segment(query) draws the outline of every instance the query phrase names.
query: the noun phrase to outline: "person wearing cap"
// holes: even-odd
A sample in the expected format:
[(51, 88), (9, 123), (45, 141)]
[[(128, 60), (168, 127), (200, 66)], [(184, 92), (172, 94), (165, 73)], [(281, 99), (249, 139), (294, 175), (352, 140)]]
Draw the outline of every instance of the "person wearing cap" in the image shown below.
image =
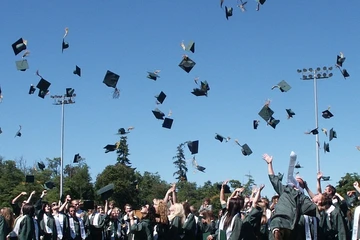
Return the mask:
[[(295, 239), (294, 232), (293, 230), (295, 229), (301, 214), (312, 216), (316, 216), (316, 210), (317, 206), (306, 196), (296, 187), (298, 186), (304, 188), (304, 184), (303, 179), (297, 178), (298, 185), (293, 184), (283, 185), (279, 179), (279, 177), (275, 175), (272, 164), (273, 160), (273, 157), (268, 155), (269, 154), (264, 154), (263, 157), (268, 166), (268, 173), (270, 181), (274, 189), (279, 196), (278, 204), (276, 204), (274, 213), (271, 220), (270, 225), (271, 237), (276, 240), (288, 240)], [(292, 152), (291, 158), (293, 154)]]
[(15, 221), (13, 212), (11, 208), (5, 207), (1, 209), (0, 218), (0, 240), (5, 240), (7, 236), (12, 230), (13, 225), (14, 221)]
[(82, 218), (78, 217), (76, 211), (76, 207), (71, 205), (70, 205), (68, 211), (69, 209), (69, 230), (70, 228), (69, 235), (69, 239), (76, 240), (84, 240), (86, 239), (86, 235), (85, 224)]
[(134, 215), (135, 215), (134, 211), (129, 212), (130, 226), (130, 233), (134, 234), (133, 240), (153, 240), (153, 231), (155, 223), (155, 208), (152, 206), (146, 205), (141, 207), (140, 214), (141, 212), (142, 216), (141, 220), (137, 223), (135, 223)]

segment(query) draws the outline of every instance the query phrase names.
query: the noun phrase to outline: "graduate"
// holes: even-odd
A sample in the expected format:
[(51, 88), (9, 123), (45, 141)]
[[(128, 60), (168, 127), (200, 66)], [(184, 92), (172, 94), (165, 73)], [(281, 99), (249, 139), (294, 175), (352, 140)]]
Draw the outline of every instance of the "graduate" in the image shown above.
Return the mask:
[(6, 208), (2, 208), (0, 214), (0, 240), (5, 240), (7, 236), (12, 230), (13, 225), (15, 218), (14, 220), (14, 215), (11, 209), (12, 208), (4, 207)]

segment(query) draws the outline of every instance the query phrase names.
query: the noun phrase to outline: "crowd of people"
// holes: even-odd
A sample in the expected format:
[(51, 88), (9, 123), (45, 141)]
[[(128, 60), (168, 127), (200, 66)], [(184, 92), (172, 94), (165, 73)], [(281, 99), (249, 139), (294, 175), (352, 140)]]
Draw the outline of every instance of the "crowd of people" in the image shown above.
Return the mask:
[(178, 204), (175, 184), (168, 190), (164, 198), (156, 199), (150, 204), (145, 204), (136, 212), (129, 203), (121, 208), (113, 201), (106, 200), (101, 204), (97, 205), (92, 201), (83, 201), (72, 199), (69, 194), (64, 201), (50, 203), (46, 201), (47, 190), (42, 191), (40, 198), (32, 205), (33, 192), (18, 205), (19, 199), (27, 195), (24, 191), (12, 200), (12, 208), (2, 207), (0, 217), (0, 240), (10, 239), (29, 240), (157, 240), (263, 240), (267, 239), (284, 240), (351, 240), (359, 239), (357, 230), (359, 217), (351, 215), (348, 196), (356, 196), (360, 188), (358, 182), (353, 183), (355, 190), (349, 192), (344, 198), (337, 193), (335, 187), (328, 185), (322, 193), (321, 188), (321, 172), (317, 177), (317, 193), (313, 193), (302, 178), (289, 176), (286, 184), (282, 184), (282, 177), (274, 173), (271, 156), (264, 154), (263, 158), (267, 164), (270, 182), (277, 194), (270, 199), (260, 196), (264, 185), (253, 188), (251, 196), (244, 196), (244, 188), (236, 188), (227, 198), (228, 186), (226, 181), (221, 185), (220, 196), (221, 210), (215, 214), (209, 198), (204, 199), (203, 204), (198, 207), (190, 205), (187, 201)]

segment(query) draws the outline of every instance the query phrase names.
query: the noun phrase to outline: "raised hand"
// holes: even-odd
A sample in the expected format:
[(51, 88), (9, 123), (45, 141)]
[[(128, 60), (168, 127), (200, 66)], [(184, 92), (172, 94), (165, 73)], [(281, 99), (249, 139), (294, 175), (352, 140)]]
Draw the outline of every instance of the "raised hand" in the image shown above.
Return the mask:
[(263, 157), (262, 157), (268, 164), (272, 163), (273, 159), (273, 157), (268, 155), (269, 154), (263, 154)]

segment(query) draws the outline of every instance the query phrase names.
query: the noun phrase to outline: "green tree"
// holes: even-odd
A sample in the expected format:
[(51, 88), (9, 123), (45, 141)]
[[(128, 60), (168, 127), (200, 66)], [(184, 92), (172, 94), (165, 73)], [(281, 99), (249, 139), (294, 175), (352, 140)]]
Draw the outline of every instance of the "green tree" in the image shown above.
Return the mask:
[(169, 183), (161, 179), (160, 175), (157, 173), (152, 173), (145, 171), (143, 175), (139, 177), (138, 188), (138, 193), (139, 199), (148, 203), (152, 203), (152, 202), (154, 198), (163, 199), (167, 191), (170, 187)]
[(180, 182), (185, 181), (186, 183), (187, 179), (187, 174), (188, 170), (185, 158), (184, 149), (184, 145), (185, 147), (186, 143), (182, 143), (177, 147), (177, 151), (176, 156), (175, 156), (172, 158), (176, 160), (173, 163), (177, 169), (176, 173), (175, 171), (173, 175), (173, 176), (177, 176), (176, 179)]
[(177, 201), (181, 203), (182, 202), (187, 201), (191, 204), (189, 205), (196, 205), (198, 202), (199, 198), (197, 188), (197, 184), (194, 182), (182, 181), (178, 183), (177, 182), (176, 186), (178, 190), (177, 193)]
[(128, 157), (130, 155), (129, 150), (129, 148), (127, 142), (127, 136), (121, 136), (118, 149), (117, 148), (117, 153), (118, 157), (117, 158), (117, 162), (126, 166), (131, 166), (131, 163)]
[(357, 181), (360, 183), (360, 175), (357, 173), (346, 173), (345, 176), (343, 176), (337, 184), (336, 187), (336, 192), (340, 194), (340, 195), (344, 197), (346, 196), (348, 191), (356, 190), (355, 189), (353, 185), (354, 182)]

